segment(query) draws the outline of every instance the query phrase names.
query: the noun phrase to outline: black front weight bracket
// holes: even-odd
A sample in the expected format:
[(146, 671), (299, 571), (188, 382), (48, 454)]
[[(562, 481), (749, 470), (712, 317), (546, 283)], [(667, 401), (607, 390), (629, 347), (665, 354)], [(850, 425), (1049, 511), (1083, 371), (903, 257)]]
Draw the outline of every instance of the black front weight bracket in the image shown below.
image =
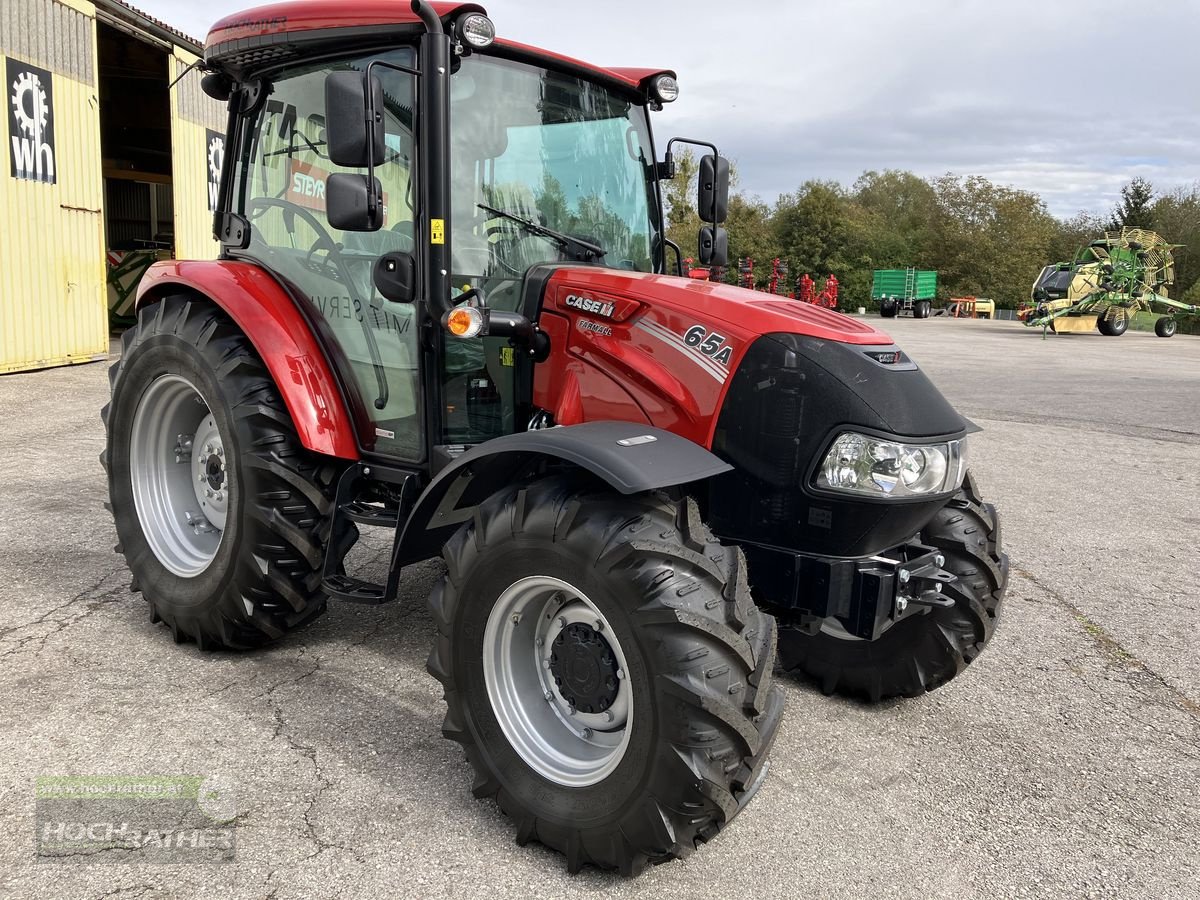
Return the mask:
[(933, 609), (954, 607), (955, 599), (945, 591), (957, 582), (957, 576), (943, 568), (946, 559), (940, 550), (914, 541), (877, 556), (860, 559), (842, 559), (791, 553), (773, 548), (743, 545), (750, 564), (751, 585), (756, 597), (788, 625), (816, 633), (825, 619), (834, 618), (851, 636), (875, 641), (890, 624), (910, 616), (927, 614)]

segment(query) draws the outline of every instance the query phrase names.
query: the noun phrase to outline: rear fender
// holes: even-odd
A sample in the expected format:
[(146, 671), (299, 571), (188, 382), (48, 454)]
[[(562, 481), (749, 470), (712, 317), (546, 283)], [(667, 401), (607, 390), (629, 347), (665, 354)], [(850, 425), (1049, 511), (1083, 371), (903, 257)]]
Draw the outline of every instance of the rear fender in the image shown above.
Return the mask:
[(561, 462), (591, 473), (622, 494), (629, 495), (697, 482), (731, 470), (731, 466), (697, 444), (678, 435), (651, 426), (620, 422), (596, 422), (516, 434), (494, 439), (467, 452), (440, 473), (422, 494), (405, 526), (393, 565), (403, 565), (435, 556), (454, 530), (473, 517), (476, 507), (495, 492), (515, 482), (523, 471), (540, 460)]
[(169, 261), (155, 264), (147, 271), (139, 286), (137, 308), (173, 294), (192, 292), (212, 301), (229, 315), (258, 351), (285, 403), (303, 445), (314, 453), (356, 461), (360, 456), (354, 426), (338, 383), (309, 325), (291, 297), (269, 273), (254, 264), (230, 261)]

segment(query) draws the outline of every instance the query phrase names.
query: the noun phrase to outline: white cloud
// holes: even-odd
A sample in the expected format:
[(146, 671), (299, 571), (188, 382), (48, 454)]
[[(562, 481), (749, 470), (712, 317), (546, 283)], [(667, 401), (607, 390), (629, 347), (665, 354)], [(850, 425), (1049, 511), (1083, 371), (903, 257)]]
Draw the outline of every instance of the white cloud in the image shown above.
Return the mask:
[[(1194, 114), (1196, 74), (1194, 35), (1200, 31), (1200, 0), (1176, 0), (1145, 12), (1123, 0), (892, 0), (806, 0), (746, 7), (710, 0), (656, 4), (623, 0), (587, 4), (541, 0), (484, 2), (502, 35), (604, 65), (667, 65), (679, 71), (684, 95), (658, 118), (660, 143), (674, 133), (711, 138), (738, 162), (743, 187), (770, 199), (812, 177), (850, 182), (865, 169), (903, 168), (928, 176), (948, 172), (978, 174), (1042, 194), (1055, 214), (1108, 210), (1125, 180), (1142, 174), (1164, 189), (1200, 178), (1200, 122)], [(246, 6), (229, 0), (139, 0), (143, 9), (192, 34), (203, 35), (213, 19)]]

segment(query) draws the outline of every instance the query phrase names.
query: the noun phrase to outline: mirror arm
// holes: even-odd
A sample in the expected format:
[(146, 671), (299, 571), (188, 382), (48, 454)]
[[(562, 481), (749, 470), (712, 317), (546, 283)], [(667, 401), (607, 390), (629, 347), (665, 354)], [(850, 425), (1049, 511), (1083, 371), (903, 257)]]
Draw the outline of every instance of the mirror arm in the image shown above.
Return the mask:
[(682, 278), (683, 274), (682, 262), (683, 258), (681, 249), (678, 244), (668, 238), (664, 238), (664, 242), (665, 246), (673, 250), (676, 255), (676, 275)]

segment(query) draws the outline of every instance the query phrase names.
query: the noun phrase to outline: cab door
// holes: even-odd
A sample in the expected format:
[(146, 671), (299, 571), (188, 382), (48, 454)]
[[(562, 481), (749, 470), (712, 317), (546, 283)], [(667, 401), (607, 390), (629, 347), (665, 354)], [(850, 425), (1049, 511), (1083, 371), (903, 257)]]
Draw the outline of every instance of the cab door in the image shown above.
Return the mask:
[(359, 172), (334, 165), (328, 157), (325, 127), (325, 78), (333, 71), (364, 70), (375, 58), (412, 67), (413, 51), (402, 49), (385, 54), (329, 61), (282, 69), (269, 76), (269, 97), (246, 131), (239, 211), (251, 224), (251, 240), (245, 254), (271, 270), (303, 301), (362, 421), (370, 424), (359, 437), (364, 450), (405, 461), (420, 462), (425, 458), (424, 420), (416, 306), (385, 301), (373, 284), (373, 269), (381, 254), (414, 251), (414, 78), (390, 69), (375, 69), (384, 86), (387, 153), (374, 172), (384, 188), (385, 220), (381, 231), (371, 233), (342, 232), (330, 226), (326, 214), (326, 181), (334, 172)]

